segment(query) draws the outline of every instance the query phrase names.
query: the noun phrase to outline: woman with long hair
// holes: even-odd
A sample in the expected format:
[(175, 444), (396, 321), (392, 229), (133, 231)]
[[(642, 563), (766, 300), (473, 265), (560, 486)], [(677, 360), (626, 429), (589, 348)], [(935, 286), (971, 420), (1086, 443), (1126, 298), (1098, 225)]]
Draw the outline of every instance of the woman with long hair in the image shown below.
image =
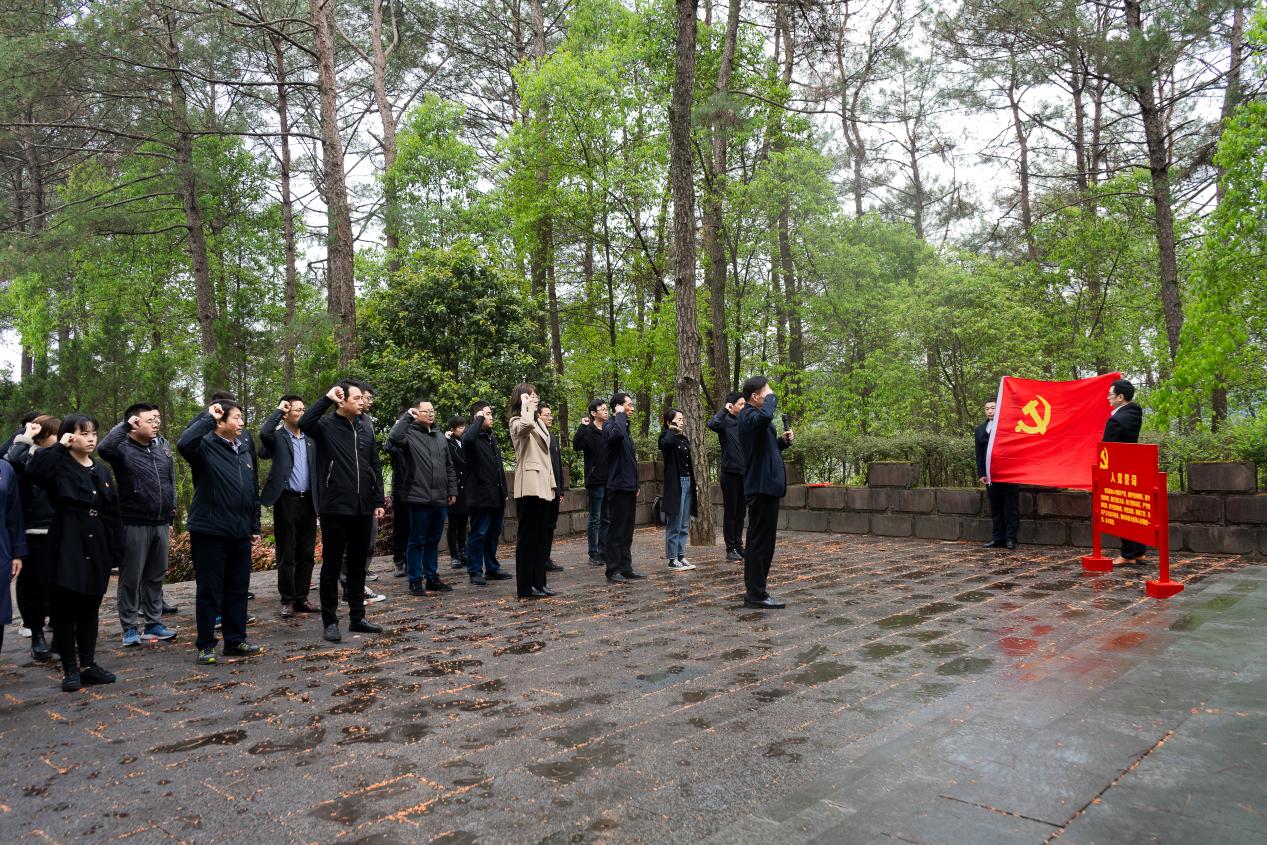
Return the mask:
[(6, 458), (18, 475), (27, 550), (16, 586), (18, 607), (25, 626), (32, 631), (31, 649), (32, 657), (37, 662), (52, 660), (52, 652), (46, 637), (46, 622), (49, 618), (51, 571), (47, 558), (48, 535), (53, 520), (54, 510), (46, 492), (34, 483), (28, 471), (29, 462), (37, 452), (50, 447), (57, 442), (61, 419), (47, 415), (40, 415), (26, 425), (24, 431), (16, 436)]
[(696, 568), (685, 557), (685, 548), (689, 535), (690, 518), (697, 515), (697, 499), (690, 444), (684, 433), (685, 422), (683, 413), (677, 409), (669, 409), (661, 417), (662, 429), (658, 444), (664, 459), (664, 477), (661, 508), (667, 519), (665, 531), (665, 553), (670, 571), (688, 571)]
[(54, 632), (63, 666), (62, 691), (77, 691), (85, 684), (114, 683), (115, 675), (96, 664), (99, 610), (113, 568), (119, 563), (123, 552), (123, 531), (118, 508), (118, 495), (109, 468), (91, 457), (97, 446), (98, 422), (91, 417), (77, 412), (62, 419), (58, 442), (32, 456), (27, 469), (33, 480), (47, 492), (54, 511), (48, 537), (47, 561), (51, 569), (51, 612)]
[(516, 456), (513, 488), (518, 522), (516, 554), (517, 597), (533, 599), (555, 595), (546, 585), (546, 561), (549, 551), (549, 521), (551, 504), (555, 498), (556, 488), (549, 447), (550, 439), (549, 433), (536, 417), (539, 399), (535, 385), (520, 382), (512, 391), (508, 405), (510, 433)]

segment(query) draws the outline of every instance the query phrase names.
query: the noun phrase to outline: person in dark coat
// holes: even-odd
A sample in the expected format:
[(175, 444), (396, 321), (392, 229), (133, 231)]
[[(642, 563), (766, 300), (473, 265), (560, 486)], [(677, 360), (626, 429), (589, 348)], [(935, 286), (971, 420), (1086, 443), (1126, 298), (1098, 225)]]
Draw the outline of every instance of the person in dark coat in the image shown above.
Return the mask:
[(306, 409), (305, 401), (299, 395), (291, 394), (282, 397), (277, 408), (259, 430), (259, 458), (271, 460), (270, 469), (260, 496), (261, 504), (273, 507), (278, 586), (282, 617), (317, 612), (308, 602), (315, 563), (318, 503), (316, 492), (317, 467), (315, 442), (297, 426)]
[(589, 403), (589, 415), (582, 420), (573, 438), (573, 449), (583, 453), (588, 512), (587, 537), (589, 564), (596, 566), (605, 566), (605, 548), (610, 525), (610, 517), (605, 496), (608, 473), (606, 444), (603, 437), (603, 429), (610, 416), (607, 400), (595, 399)]
[(472, 405), (470, 422), (461, 438), (466, 464), (464, 483), (470, 522), (470, 529), (467, 544), (467, 569), (471, 584), (482, 587), (490, 580), (509, 580), (512, 576), (502, 570), (496, 556), (503, 525), (508, 487), (501, 450), (492, 429), (493, 414), (488, 402), (478, 401)]
[[(18, 475), (13, 466), (4, 461), (0, 461), (0, 510), (4, 515), (4, 526), (0, 533), (0, 652), (3, 648), (3, 629), (12, 622), (12, 612), (10, 582), (19, 577), (23, 569), (23, 559), (27, 554), (27, 540), (24, 527)], [(24, 620), (34, 633), (37, 623), (42, 633), (43, 621), (28, 621), (24, 615)]]
[(197, 664), (216, 665), (216, 620), (221, 617), (224, 638), (223, 653), (226, 657), (255, 657), (265, 650), (246, 641), (247, 609), (253, 547), (260, 537), (260, 501), (258, 493), (258, 463), (252, 441), (243, 437), (244, 421), (242, 407), (227, 399), (211, 405), (191, 421), (177, 441), (177, 449), (190, 466), (195, 490), (186, 523), (196, 578), (195, 604)]
[(48, 536), (54, 515), (54, 509), (45, 490), (34, 482), (27, 470), (30, 460), (37, 451), (50, 447), (57, 442), (61, 419), (41, 414), (26, 424), (24, 432), (16, 436), (6, 458), (18, 475), (27, 550), (19, 573), (15, 573), (17, 601), (24, 625), (32, 631), (31, 649), (33, 661), (42, 662), (52, 660), (52, 651), (46, 636), (46, 623), (50, 613), (51, 568), (48, 559)]
[(342, 638), (338, 623), (339, 576), (346, 570), (350, 631), (366, 633), (381, 633), (384, 628), (365, 619), (365, 579), (374, 520), (382, 516), (385, 502), (379, 452), (371, 429), (359, 421), (365, 404), (363, 393), (353, 382), (345, 381), (333, 387), (307, 410), (299, 421), (299, 428), (317, 443), (317, 492), (323, 544), (323, 555), (320, 590), (323, 639), (338, 643)]
[[(1142, 423), (1142, 408), (1134, 402), (1135, 388), (1129, 380), (1117, 379), (1109, 386), (1108, 401), (1112, 410), (1109, 418), (1106, 422), (1101, 442), (1128, 443), (1138, 443)], [(1112, 561), (1116, 565), (1143, 562), (1147, 546), (1134, 540), (1122, 539), (1120, 554)]]
[(37, 452), (27, 464), (32, 479), (46, 491), (55, 511), (49, 534), (47, 560), (52, 570), (51, 609), (54, 633), (63, 666), (62, 691), (73, 692), (85, 685), (114, 683), (116, 677), (96, 663), (100, 604), (108, 586), (111, 570), (119, 564), (125, 549), (117, 488), (107, 466), (91, 457), (97, 445), (98, 423), (85, 414), (71, 414), (61, 420), (58, 443)]
[(745, 406), (740, 413), (738, 423), (740, 440), (745, 460), (744, 490), (748, 506), (748, 526), (745, 559), (745, 606), (766, 609), (783, 608), (785, 603), (769, 595), (766, 589), (769, 571), (774, 553), (780, 500), (786, 494), (786, 471), (781, 452), (791, 445), (794, 432), (786, 431), (783, 436), (777, 436), (774, 429), (774, 417), (777, 407), (777, 399), (765, 377), (753, 376), (745, 381), (742, 390)]
[(974, 431), (977, 472), (980, 484), (985, 485), (992, 517), (992, 540), (984, 544), (984, 548), (1000, 548), (1015, 549), (1019, 527), (1019, 485), (1014, 483), (991, 482), (988, 477), (986, 457), (989, 443), (995, 422), (996, 402), (992, 400), (984, 403), (985, 420)]
[(161, 622), (163, 610), (163, 582), (168, 567), (171, 527), (176, 511), (176, 486), (172, 448), (161, 433), (162, 419), (158, 405), (139, 401), (125, 409), (123, 419), (99, 442), (98, 453), (113, 468), (120, 491), (120, 511), (124, 526), (125, 554), (119, 572), (117, 591), (117, 606), (124, 646), (136, 646), (145, 641), (172, 640), (177, 634)]
[(450, 506), (447, 530), (447, 542), (453, 569), (464, 569), (467, 565), (467, 544), (468, 510), (465, 492), (466, 458), (461, 439), (468, 425), (465, 417), (455, 415), (448, 420), (448, 429), (445, 436), (458, 485), (458, 492), (454, 503)]
[(685, 549), (689, 536), (690, 519), (698, 515), (697, 489), (689, 441), (684, 433), (685, 415), (678, 409), (670, 409), (662, 415), (662, 431), (658, 441), (664, 462), (664, 476), (661, 508), (667, 519), (665, 530), (665, 553), (669, 571), (687, 571), (696, 568), (685, 557)]
[(390, 504), (392, 519), (392, 552), (394, 576), (400, 578), (407, 577), (406, 560), (410, 529), (408, 507), (404, 500), (405, 479), (408, 472), (404, 450), (396, 447), (388, 440), (383, 440), (382, 449), (388, 456), (392, 472), (391, 492), (388, 500)]
[(549, 405), (541, 404), (538, 410), (538, 422), (550, 432), (550, 443), (549, 447), (551, 467), (554, 477), (556, 494), (550, 507), (547, 534), (545, 568), (547, 572), (563, 571), (563, 567), (552, 560), (552, 547), (557, 527), (562, 500), (567, 491), (561, 455), (561, 446), (557, 436), (553, 431), (553, 412)]
[(440, 579), (438, 571), (438, 549), (449, 507), (457, 497), (457, 482), (447, 440), (436, 426), (434, 404), (423, 397), (402, 414), (389, 432), (388, 441), (404, 452), (405, 477), (393, 481), (395, 501), (408, 505), (411, 532), (407, 547), (407, 570), (411, 595), (426, 595), (427, 591), (448, 592), (453, 588)]
[(721, 447), (719, 482), (723, 496), (723, 535), (726, 546), (726, 561), (743, 561), (743, 534), (746, 503), (743, 490), (744, 460), (738, 433), (738, 417), (746, 401), (739, 392), (732, 392), (727, 395), (725, 404), (707, 423), (707, 427), (718, 435)]
[(636, 511), (636, 502), (640, 492), (636, 454), (630, 429), (630, 416), (635, 410), (635, 399), (629, 394), (619, 390), (613, 396), (609, 406), (612, 410), (612, 415), (603, 429), (604, 441), (607, 447), (608, 475), (605, 498), (610, 515), (610, 524), (605, 552), (607, 584), (619, 584), (647, 577), (633, 568), (631, 552)]

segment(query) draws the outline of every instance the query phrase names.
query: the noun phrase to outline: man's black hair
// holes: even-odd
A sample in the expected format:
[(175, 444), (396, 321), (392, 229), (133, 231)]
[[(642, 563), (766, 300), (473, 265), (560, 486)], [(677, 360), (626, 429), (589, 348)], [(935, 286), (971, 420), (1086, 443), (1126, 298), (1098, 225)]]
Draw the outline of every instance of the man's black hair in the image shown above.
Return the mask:
[(236, 403), (237, 400), (235, 395), (227, 391), (221, 390), (217, 390), (211, 394), (208, 404), (214, 404), (220, 402), (227, 401)]
[(303, 397), (297, 394), (287, 394), (281, 397), (280, 402), (286, 402), (290, 403), (297, 402), (303, 402), (307, 404), (303, 398)]
[(614, 412), (616, 407), (624, 404), (632, 396), (628, 393), (623, 391), (618, 391), (613, 394), (608, 407)]
[(758, 375), (752, 376), (745, 380), (741, 389), (742, 396), (746, 400), (750, 399), (752, 395), (760, 393), (769, 383), (768, 377)]
[(469, 420), (459, 415), (454, 415), (449, 418), (448, 423), (447, 430), (452, 431), (459, 427), (463, 427), (469, 424)]
[(733, 391), (728, 393), (725, 398), (725, 404), (731, 405), (737, 402), (744, 397), (738, 392)]
[(470, 406), (470, 415), (472, 419), (481, 410), (488, 407), (491, 407), (487, 401), (477, 400)]
[(221, 419), (216, 423), (217, 427), (221, 421), (227, 421), (231, 413), (231, 411), (235, 409), (242, 413), (245, 420), (245, 413), (240, 404), (234, 401), (228, 400), (222, 400), (217, 403), (212, 404), (219, 404), (223, 413)]
[(38, 417), (43, 415), (43, 412), (33, 410), (26, 413), (20, 418), (20, 426), (24, 427), (29, 423), (34, 421)]
[(1128, 402), (1132, 401), (1135, 393), (1135, 387), (1129, 380), (1123, 379), (1118, 379), (1111, 383), (1111, 390), (1115, 393), (1125, 398)]
[(137, 402), (129, 406), (124, 412), (122, 417), (123, 421), (130, 420), (132, 416), (147, 412), (160, 410), (157, 404), (147, 402)]
[(603, 404), (607, 404), (607, 400), (596, 398), (589, 403), (589, 414), (592, 418)]

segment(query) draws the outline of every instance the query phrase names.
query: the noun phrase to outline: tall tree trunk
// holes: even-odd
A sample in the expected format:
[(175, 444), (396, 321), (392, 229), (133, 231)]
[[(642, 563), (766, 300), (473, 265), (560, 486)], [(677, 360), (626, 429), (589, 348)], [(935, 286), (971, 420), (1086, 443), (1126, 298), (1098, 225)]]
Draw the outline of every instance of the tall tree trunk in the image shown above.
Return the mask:
[(347, 368), (355, 356), (357, 347), (353, 236), (344, 165), (342, 141), (338, 126), (335, 63), (334, 20), (335, 0), (310, 0), (310, 10), (317, 56), (324, 185), (324, 198), (327, 208), (327, 274), (328, 310), (334, 322), (335, 339), (339, 350), (341, 366)]
[(1033, 229), (1031, 202), (1028, 137), (1021, 117), (1019, 98), (1017, 92), (1018, 70), (1014, 44), (1009, 44), (1009, 74), (1007, 95), (1013, 123), (1013, 129), (1017, 140), (1019, 157), (1019, 200), (1023, 232), (1026, 244), (1028, 261), (1037, 262), (1038, 254)]
[[(396, 161), (398, 148), (396, 116), (387, 95), (387, 63), (399, 40), (399, 33), (393, 14), (392, 41), (385, 47), (383, 43), (383, 0), (373, 0), (371, 19), (371, 54), (372, 84), (376, 107), (380, 115), (385, 172), (390, 171)], [(387, 270), (394, 275), (401, 267), (400, 250), (400, 210), (398, 193), (393, 179), (387, 179), (384, 183), (384, 236), (387, 255)]]
[(294, 323), (297, 311), (297, 270), (293, 199), (291, 193), (291, 156), (289, 132), (290, 127), (287, 76), (282, 37), (273, 33), (270, 38), (276, 70), (280, 143), (280, 182), (284, 245), (285, 271), (284, 305), (285, 309), (283, 342), (284, 382), (287, 390), (293, 389), (295, 374), (295, 351)]
[[(710, 294), (710, 311), (711, 325), (709, 335), (710, 362), (714, 387), (713, 404), (720, 407), (728, 390), (730, 364), (726, 331), (726, 292), (727, 258), (723, 241), (723, 202), (726, 191), (728, 142), (734, 111), (727, 106), (712, 114), (711, 139), (711, 154), (707, 161), (707, 190), (704, 197), (701, 232), (707, 261), (705, 268), (705, 282)], [(727, 23), (715, 91), (719, 99), (727, 97), (732, 73), (737, 37), (740, 0), (729, 0)]]
[[(553, 270), (548, 266), (552, 255), (552, 221), (548, 212), (539, 210), (534, 227), (534, 235), (529, 257), (531, 285), (534, 296), (540, 298), (545, 292), (548, 278)], [(535, 65), (539, 68), (544, 60), (546, 52), (545, 21), (542, 0), (530, 0), (530, 21), (533, 33), (531, 52)], [(550, 345), (555, 344), (552, 328), (557, 321), (557, 314), (549, 314), (549, 302), (547, 296), (547, 315), (539, 324), (539, 343), (543, 348), (547, 342), (547, 331), (551, 330)], [(544, 135), (548, 130), (548, 113), (543, 109), (540, 114), (529, 115), (525, 106), (524, 123), (535, 123), (538, 132)], [(548, 166), (543, 162), (538, 165), (536, 176), (538, 190), (542, 196), (549, 188), (550, 175)]]
[[(696, 275), (695, 191), (691, 142), (691, 115), (694, 93), (697, 14), (698, 0), (677, 0), (677, 30), (674, 79), (669, 110), (670, 156), (670, 181), (674, 206), (673, 242), (678, 352), (676, 392), (677, 405), (690, 420), (698, 420), (701, 408), (701, 341), (697, 317)], [(699, 503), (698, 518), (691, 523), (691, 541), (693, 545), (713, 545), (715, 541), (715, 522), (708, 490), (708, 469), (705, 427), (693, 423), (688, 428), (694, 474), (702, 488), (696, 492)]]
[[(1159, 263), (1161, 294), (1170, 361), (1173, 366), (1177, 353), (1183, 318), (1180, 301), (1176, 243), (1169, 169), (1169, 149), (1167, 145), (1165, 117), (1155, 95), (1155, 70), (1145, 79), (1131, 83), (1130, 93), (1138, 105), (1143, 124), (1151, 181), (1155, 231), (1159, 252)], [(1142, 28), (1140, 0), (1125, 0), (1125, 19), (1128, 28), (1142, 40), (1146, 37)]]

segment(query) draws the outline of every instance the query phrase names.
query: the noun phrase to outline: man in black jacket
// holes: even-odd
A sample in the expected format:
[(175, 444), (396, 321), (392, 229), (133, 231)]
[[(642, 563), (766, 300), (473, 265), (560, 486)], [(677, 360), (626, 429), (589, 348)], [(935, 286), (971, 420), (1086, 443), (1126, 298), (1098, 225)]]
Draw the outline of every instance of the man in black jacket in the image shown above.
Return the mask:
[(605, 552), (606, 564), (606, 579), (609, 584), (618, 584), (647, 577), (633, 569), (631, 552), (636, 511), (636, 501), (640, 492), (637, 461), (630, 428), (630, 416), (636, 408), (634, 398), (626, 392), (618, 391), (613, 396), (610, 404), (613, 414), (602, 430), (607, 450), (608, 474), (605, 498), (610, 517), (610, 524)]
[[(339, 642), (342, 638), (338, 623), (339, 576), (346, 569), (351, 632), (381, 633), (383, 628), (365, 619), (364, 585), (373, 519), (382, 516), (384, 504), (383, 484), (378, 449), (371, 432), (359, 420), (365, 402), (360, 388), (348, 381), (342, 381), (314, 403), (299, 420), (299, 428), (316, 442), (317, 468), (317, 496), (322, 533), (323, 551), (320, 591), (323, 637), (329, 642)], [(326, 414), (333, 407), (336, 413)]]
[(169, 443), (161, 434), (161, 414), (157, 405), (140, 401), (125, 409), (123, 419), (99, 443), (98, 452), (111, 466), (117, 479), (125, 541), (124, 554), (120, 562), (117, 590), (117, 607), (125, 646), (137, 646), (141, 641), (170, 640), (177, 635), (161, 622), (163, 606), (163, 581), (168, 566), (171, 524), (175, 517), (176, 489), (173, 454)]
[(588, 558), (591, 565), (600, 566), (605, 565), (605, 548), (610, 525), (610, 517), (605, 496), (608, 473), (606, 444), (603, 437), (603, 429), (611, 414), (606, 400), (594, 399), (589, 403), (589, 416), (582, 419), (573, 439), (573, 449), (583, 453), (588, 510), (587, 530)]
[(991, 435), (995, 422), (996, 402), (992, 400), (984, 403), (985, 420), (974, 431), (974, 440), (979, 483), (985, 485), (992, 517), (992, 540), (984, 544), (984, 548), (1000, 548), (1015, 549), (1019, 527), (1019, 485), (1014, 483), (992, 482), (988, 477), (986, 456)]
[(781, 453), (792, 444), (793, 432), (787, 430), (782, 437), (776, 435), (773, 422), (778, 400), (765, 377), (753, 376), (745, 381), (741, 390), (745, 403), (738, 420), (738, 431), (745, 462), (744, 490), (748, 507), (748, 528), (745, 558), (745, 606), (766, 609), (784, 608), (785, 603), (769, 595), (766, 589), (769, 571), (774, 553), (780, 499), (786, 494), (786, 470)]
[(493, 411), (487, 402), (477, 401), (472, 406), (470, 423), (462, 434), (461, 441), (466, 461), (464, 491), (467, 498), (470, 526), (467, 544), (467, 569), (471, 585), (485, 586), (488, 580), (507, 580), (514, 577), (501, 570), (496, 554), (503, 527), (508, 488), (501, 451), (492, 429)]
[(438, 571), (438, 548), (449, 506), (457, 500), (458, 484), (446, 437), (436, 428), (434, 404), (423, 397), (402, 414), (390, 431), (388, 441), (404, 454), (403, 467), (405, 474), (401, 479), (393, 479), (393, 501), (396, 506), (407, 505), (411, 530), (406, 553), (407, 570), (410, 592), (415, 595), (426, 595), (427, 591), (446, 592), (453, 589), (440, 579)]
[[(1135, 393), (1135, 388), (1128, 379), (1117, 379), (1109, 386), (1108, 401), (1112, 410), (1109, 418), (1106, 422), (1101, 442), (1130, 443), (1137, 443), (1142, 425), (1142, 408), (1132, 401)], [(1122, 539), (1120, 555), (1113, 560), (1114, 565), (1142, 562), (1146, 551), (1146, 546), (1136, 541)]]
[(246, 642), (247, 595), (250, 584), (252, 547), (259, 540), (260, 526), (257, 463), (251, 443), (241, 437), (244, 424), (242, 409), (228, 400), (213, 404), (190, 423), (177, 442), (177, 449), (190, 465), (195, 487), (187, 522), (196, 578), (197, 664), (215, 665), (216, 615), (223, 615), (224, 656), (252, 657), (263, 653), (263, 648)]
[(549, 405), (543, 403), (538, 406), (538, 420), (549, 432), (549, 451), (555, 483), (555, 498), (551, 504), (549, 512), (548, 537), (545, 547), (546, 551), (546, 571), (553, 572), (562, 571), (563, 567), (554, 562), (551, 557), (552, 547), (557, 525), (562, 500), (567, 491), (561, 456), (561, 448), (557, 435), (552, 431), (553, 413)]
[(738, 417), (745, 404), (745, 400), (739, 392), (732, 392), (727, 395), (725, 405), (707, 423), (708, 428), (718, 434), (721, 450), (719, 481), (723, 496), (724, 506), (723, 534), (727, 550), (726, 559), (731, 562), (743, 560), (743, 534), (745, 510), (743, 483), (745, 464), (738, 433)]
[(297, 425), (306, 409), (303, 399), (295, 394), (284, 395), (259, 432), (261, 458), (271, 458), (272, 462), (261, 496), (261, 503), (273, 507), (278, 581), (282, 617), (289, 617), (296, 613), (311, 613), (317, 611), (308, 602), (315, 559), (315, 547), (317, 535), (317, 512), (316, 485), (317, 471), (315, 443)]

